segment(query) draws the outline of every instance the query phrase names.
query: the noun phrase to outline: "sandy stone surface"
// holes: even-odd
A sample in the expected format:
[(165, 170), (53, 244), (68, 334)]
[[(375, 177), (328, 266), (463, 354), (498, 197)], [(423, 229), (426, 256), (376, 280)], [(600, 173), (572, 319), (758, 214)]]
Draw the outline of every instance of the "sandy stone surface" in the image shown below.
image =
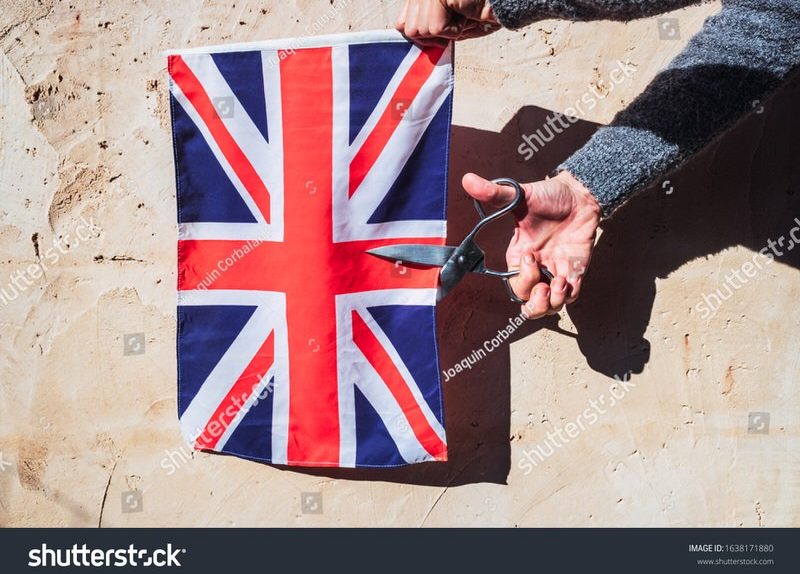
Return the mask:
[[(800, 526), (800, 416), (796, 343), (800, 329), (797, 249), (766, 263), (755, 254), (791, 231), (800, 212), (798, 149), (797, 81), (768, 102), (755, 102), (752, 116), (683, 169), (648, 190), (605, 223), (582, 300), (567, 313), (525, 326), (468, 370), (444, 383), (450, 462), (390, 471), (288, 470), (222, 456), (190, 452), (180, 437), (176, 417), (175, 330), (176, 213), (164, 49), (220, 43), (390, 27), (400, 3), (348, 0), (123, 2), (3, 0), (0, 15), (0, 343), (0, 525), (7, 526)], [(456, 243), (474, 222), (471, 206), (458, 189), (463, 171), (530, 180), (543, 177), (636, 96), (720, 5), (712, 3), (631, 24), (548, 22), (457, 46), (449, 233)], [(448, 369), (494, 338), (516, 312), (497, 283), (476, 278), (459, 287), (440, 309), (441, 364)], [(516, 148), (555, 112), (565, 112), (587, 93), (599, 94), (594, 108), (527, 161)], [(749, 272), (754, 256), (762, 265), (711, 313), (698, 306), (722, 287), (731, 271)], [(621, 62), (634, 72), (617, 86), (608, 79)], [(500, 232), (486, 244), (499, 251), (505, 238)]]

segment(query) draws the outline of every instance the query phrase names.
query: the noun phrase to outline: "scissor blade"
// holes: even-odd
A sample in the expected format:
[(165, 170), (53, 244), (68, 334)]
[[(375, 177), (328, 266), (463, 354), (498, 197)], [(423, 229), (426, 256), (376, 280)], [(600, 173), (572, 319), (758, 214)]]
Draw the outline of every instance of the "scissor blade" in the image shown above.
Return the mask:
[(417, 244), (398, 244), (383, 246), (365, 251), (374, 256), (393, 261), (397, 261), (404, 263), (442, 267), (446, 263), (456, 248), (448, 246)]
[(483, 260), (484, 256), (482, 251), (471, 240), (463, 242), (453, 253), (441, 270), (439, 275), (440, 280), (437, 292), (437, 302), (440, 302), (463, 278), (467, 274), (477, 269)]

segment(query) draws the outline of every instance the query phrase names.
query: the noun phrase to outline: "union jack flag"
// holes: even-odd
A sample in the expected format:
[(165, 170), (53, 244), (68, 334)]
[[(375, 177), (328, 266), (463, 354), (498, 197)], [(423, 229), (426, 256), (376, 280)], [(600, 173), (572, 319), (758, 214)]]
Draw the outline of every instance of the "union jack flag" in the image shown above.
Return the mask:
[(168, 56), (178, 203), (178, 407), (182, 434), (194, 447), (277, 464), (340, 467), (394, 466), (447, 458), (435, 333), (436, 269), (414, 269), (366, 255), (366, 249), (397, 243), (443, 244), (446, 232), (446, 185), (452, 86), (451, 46), (419, 48), (393, 32), (373, 32), (289, 41), (275, 41), (172, 52)]

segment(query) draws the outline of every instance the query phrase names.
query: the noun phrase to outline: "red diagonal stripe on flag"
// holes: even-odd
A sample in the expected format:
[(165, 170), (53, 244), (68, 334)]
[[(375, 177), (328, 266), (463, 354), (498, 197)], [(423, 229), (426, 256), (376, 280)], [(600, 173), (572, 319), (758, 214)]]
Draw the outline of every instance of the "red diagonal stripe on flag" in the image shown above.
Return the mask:
[(403, 118), (396, 113), (391, 102), (404, 101), (413, 102), (428, 79), (431, 75), (446, 48), (437, 46), (423, 49), (401, 81), (377, 123), (353, 158), (350, 167), (349, 197), (352, 197), (369, 172)]
[(394, 362), (378, 339), (366, 323), (356, 311), (352, 311), (352, 319), (353, 339), (355, 343), (381, 378), (404, 413), (412, 431), (426, 451), (437, 460), (447, 460), (447, 448), (431, 426), (426, 418), (409, 387)]
[(264, 183), (247, 157), (228, 130), (218, 113), (210, 98), (195, 75), (188, 66), (181, 56), (170, 56), (168, 68), (172, 79), (193, 106), (208, 129), (212, 137), (237, 176), (253, 199), (266, 222), (270, 223), (270, 208), (269, 193)]
[(195, 449), (214, 449), (222, 436), (241, 410), (244, 404), (253, 394), (274, 363), (274, 330), (268, 336), (254, 357), (233, 385), (214, 413), (197, 439), (195, 445)]

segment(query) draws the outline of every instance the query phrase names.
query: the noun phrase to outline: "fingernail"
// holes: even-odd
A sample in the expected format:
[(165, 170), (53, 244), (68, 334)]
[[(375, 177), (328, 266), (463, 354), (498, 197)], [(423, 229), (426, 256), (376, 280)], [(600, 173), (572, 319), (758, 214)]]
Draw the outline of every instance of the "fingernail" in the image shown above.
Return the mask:
[(523, 260), (526, 265), (532, 265), (533, 263), (533, 259), (531, 255), (530, 254), (526, 254), (523, 256)]

